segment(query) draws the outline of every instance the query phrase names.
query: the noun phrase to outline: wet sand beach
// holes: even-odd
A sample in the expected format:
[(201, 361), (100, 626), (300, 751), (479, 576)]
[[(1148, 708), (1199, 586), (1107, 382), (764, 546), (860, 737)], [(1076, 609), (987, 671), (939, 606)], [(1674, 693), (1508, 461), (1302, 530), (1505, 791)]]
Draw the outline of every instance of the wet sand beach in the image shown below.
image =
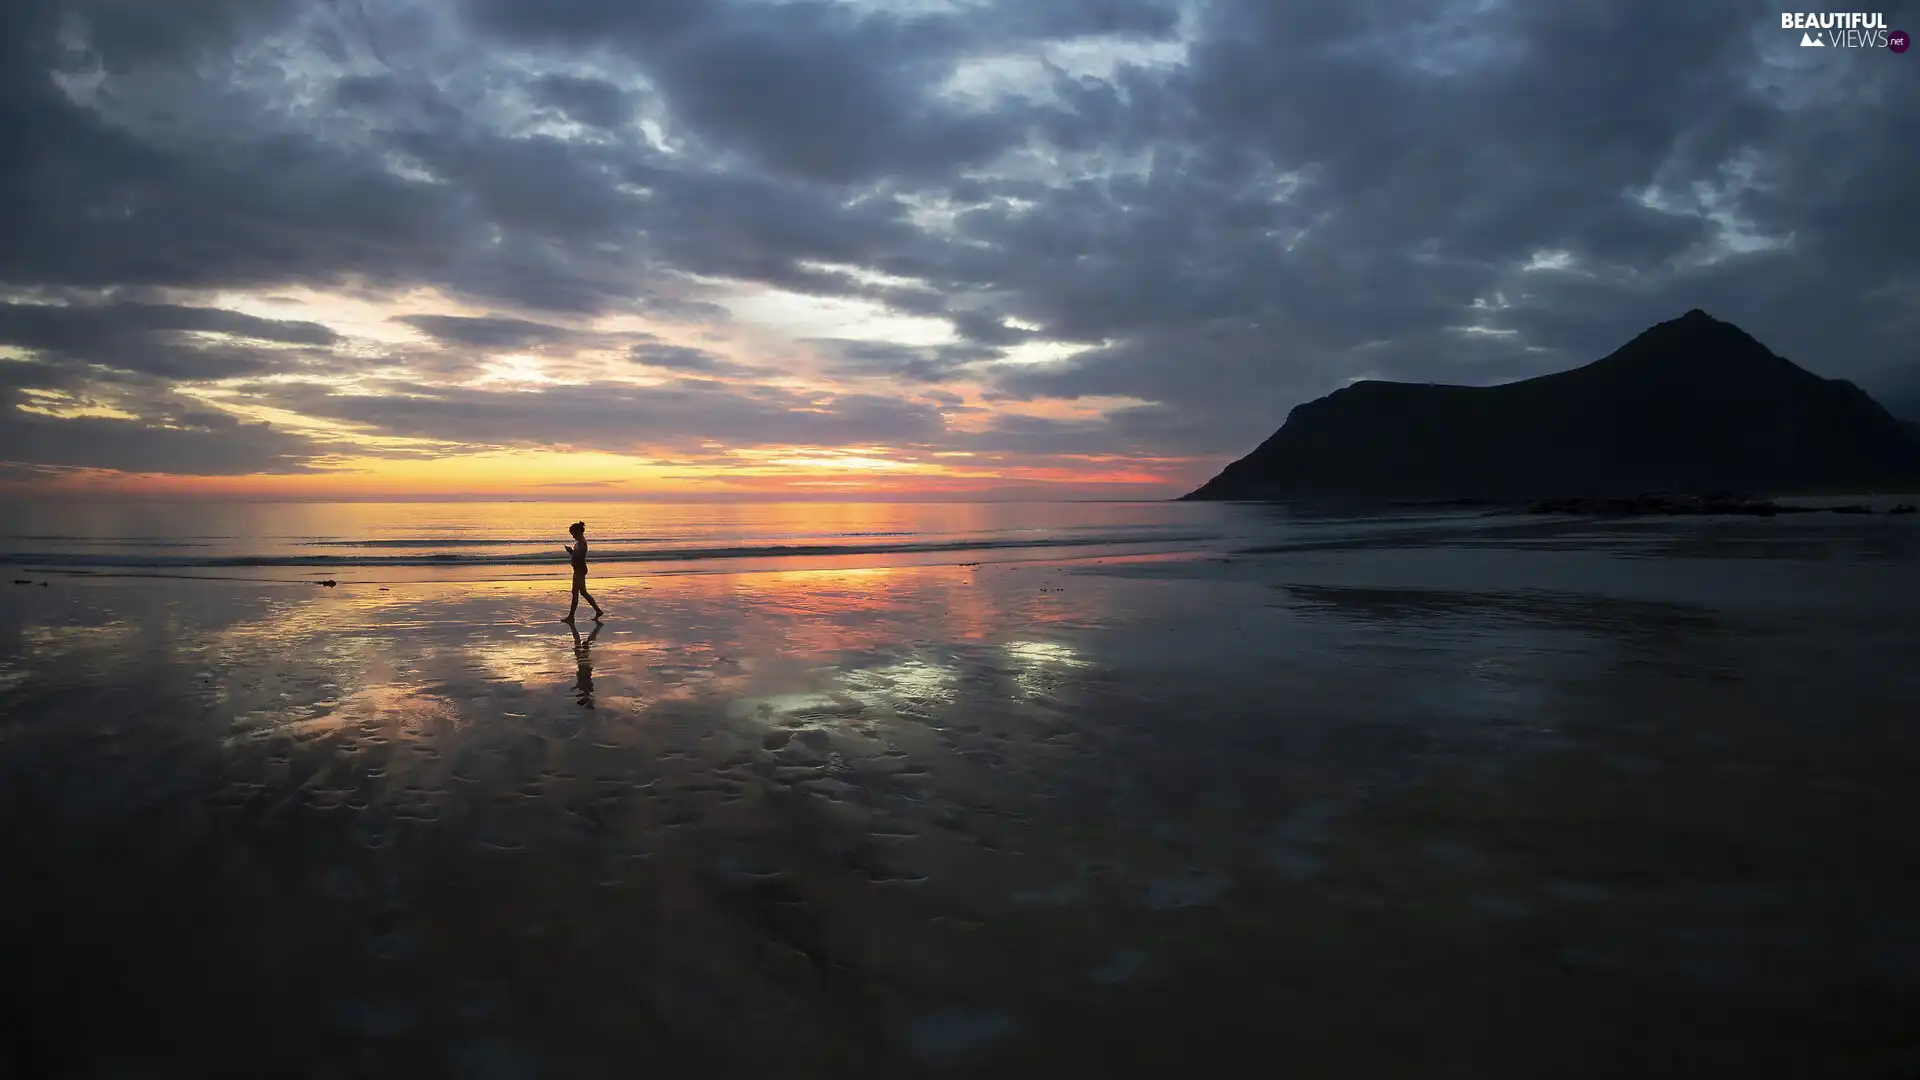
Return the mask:
[(1035, 558), (688, 573), (619, 568), (592, 579), (610, 621), (563, 626), (566, 580), (344, 580), (335, 588), (253, 581), (61, 577), (0, 593), (0, 1031), (0, 1076), (627, 1077), (680, 1068), (723, 1076), (1912, 1077), (1920, 1067), (1919, 567), (1913, 519), (1588, 522), (1460, 519), (1326, 540), (1142, 557)]

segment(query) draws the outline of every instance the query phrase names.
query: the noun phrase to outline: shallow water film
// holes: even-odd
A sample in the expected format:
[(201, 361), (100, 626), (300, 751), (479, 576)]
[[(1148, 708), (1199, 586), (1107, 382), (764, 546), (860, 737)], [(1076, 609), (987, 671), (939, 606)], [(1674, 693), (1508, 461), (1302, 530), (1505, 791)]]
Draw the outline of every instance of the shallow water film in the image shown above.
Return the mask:
[(276, 582), (57, 577), (0, 593), (0, 912), (5, 1076), (628, 1077), (672, 1067), (751, 1076), (1903, 1076), (1920, 1063), (1920, 935), (1913, 532), (1876, 521), (1825, 525), (1457, 524), (1255, 553), (596, 576), (608, 622), (564, 625), (565, 580)]

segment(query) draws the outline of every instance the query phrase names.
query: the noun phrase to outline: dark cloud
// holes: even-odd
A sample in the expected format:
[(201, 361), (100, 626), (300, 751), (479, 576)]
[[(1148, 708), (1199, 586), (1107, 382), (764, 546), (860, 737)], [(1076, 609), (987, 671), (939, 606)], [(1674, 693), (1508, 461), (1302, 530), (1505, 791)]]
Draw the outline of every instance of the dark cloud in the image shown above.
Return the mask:
[[(172, 110), (189, 103), (112, 93), (113, 76), (136, 77), (212, 67), (245, 36), (277, 28), (299, 5), (289, 1), (256, 4), (194, 0), (160, 6), (81, 0), (19, 0), (8, 4), (6, 32), (0, 38), (0, 282), (31, 286), (269, 286), (292, 282), (327, 283), (351, 274), (392, 282), (431, 274), (456, 233), (451, 205), (427, 185), (399, 179), (380, 164), (317, 137), (275, 130), (256, 114), (187, 117)], [(87, 77), (109, 74), (98, 109), (72, 99), (53, 78), (57, 74)], [(238, 95), (207, 99), (228, 106)]]
[(700, 322), (710, 324), (728, 322), (733, 317), (725, 307), (709, 302), (656, 296), (644, 298), (640, 303), (640, 309), (647, 314), (670, 320), (686, 322)]
[[(222, 378), (288, 368), (305, 367), (328, 356), (321, 348), (339, 343), (339, 334), (325, 326), (310, 322), (271, 320), (220, 309), (143, 303), (57, 304), (0, 303), (0, 345), (12, 346), (57, 363), (101, 367), (186, 380)], [(266, 350), (230, 342), (209, 342), (189, 336), (196, 333), (315, 348)]]
[(574, 385), (504, 394), (475, 389), (396, 384), (381, 393), (342, 394), (322, 385), (276, 384), (257, 388), (264, 399), (302, 413), (364, 425), (381, 434), (481, 446), (515, 446), (633, 452), (657, 447), (696, 449), (713, 440), (732, 446), (832, 446), (873, 441), (912, 444), (935, 442), (943, 437), (944, 425), (935, 409), (882, 396), (849, 394), (827, 397), (761, 388), (758, 393), (742, 393), (725, 383), (686, 379), (666, 387), (639, 387), (622, 382)]
[(467, 7), (476, 24), (508, 36), (537, 43), (588, 48), (613, 40), (630, 42), (668, 39), (713, 18), (719, 5), (715, 0), (654, 0), (644, 3), (625, 3), (602, 0), (576, 0), (534, 5), (515, 0), (467, 0)]
[[(1211, 23), (1178, 81), (1190, 126), (1178, 168), (1041, 196), (1038, 206), (985, 205), (963, 216), (965, 235), (1011, 254), (998, 285), (1021, 297), (1023, 313), (1056, 337), (1120, 339), (1065, 365), (1007, 370), (1000, 383), (1012, 397), (1121, 395), (1159, 402), (1248, 435), (1275, 424), (1288, 405), (1360, 376), (1475, 382), (1517, 378), (1597, 358), (1649, 323), (1699, 304), (1737, 321), (1815, 369), (1835, 372), (1897, 346), (1891, 309), (1861, 302), (1873, 287), (1915, 272), (1910, 251), (1865, 224), (1892, 209), (1892, 179), (1920, 166), (1911, 146), (1868, 134), (1872, 126), (1914, 122), (1917, 98), (1890, 96), (1889, 70), (1874, 53), (1826, 54), (1827, 71), (1788, 71), (1763, 18), (1735, 3), (1690, 6), (1679, 31), (1650, 42), (1642, 31), (1660, 10), (1648, 3), (1541, 9), (1480, 19), (1483, 40), (1459, 42), (1463, 72), (1425, 72), (1401, 44), (1431, 39), (1421, 11), (1391, 5), (1323, 12), (1273, 4), (1214, 4)], [(1756, 234), (1794, 240), (1789, 252), (1711, 255), (1730, 219)], [(1827, 109), (1796, 111), (1766, 81), (1832, 86)], [(1702, 184), (1726, 189), (1718, 221), (1686, 205)], [(1564, 252), (1568, 270), (1522, 270), (1544, 252)], [(1670, 203), (1662, 208), (1628, 197), (1652, 187)], [(1831, 321), (1839, 310), (1854, 313), (1851, 327)], [(1471, 324), (1511, 335), (1461, 333)]]
[(652, 341), (633, 346), (629, 354), (630, 360), (641, 366), (666, 370), (712, 375), (746, 375), (764, 373), (764, 369), (736, 362), (699, 348), (670, 345)]
[(958, 166), (980, 162), (1012, 143), (1020, 130), (997, 117), (972, 115), (932, 102), (927, 85), (944, 73), (937, 54), (930, 55), (930, 29), (884, 16), (852, 17), (844, 6), (824, 4), (769, 5), (753, 19), (708, 28), (660, 55), (652, 69), (677, 117), (720, 146), (746, 153), (770, 168), (789, 175), (837, 183), (865, 181), (891, 175), (921, 180)]
[(421, 99), (396, 77), (385, 74), (372, 75), (356, 75), (343, 77), (332, 86), (332, 97), (336, 104), (347, 109), (394, 110), (414, 104)]
[(785, 175), (833, 183), (890, 179), (929, 180), (959, 166), (982, 162), (1020, 141), (1026, 126), (1019, 117), (975, 114), (940, 98), (933, 89), (967, 55), (1035, 40), (1095, 35), (1165, 37), (1177, 24), (1177, 12), (1170, 4), (1123, 0), (1078, 0), (1046, 5), (1009, 2), (965, 12), (894, 11), (812, 0), (774, 4), (701, 2), (642, 4), (577, 2), (535, 12), (510, 0), (475, 0), (470, 5), (481, 24), (518, 39), (583, 48), (615, 47), (643, 65), (676, 117), (701, 138)]
[(157, 426), (131, 420), (88, 417), (58, 419), (16, 412), (0, 421), (0, 463), (104, 469), (135, 473), (176, 474), (203, 476), (310, 472), (314, 446), (308, 441), (262, 424), (247, 424), (231, 420), (191, 427)]
[[(0, 364), (0, 463), (12, 466), (107, 469), (138, 473), (173, 473), (191, 475), (228, 475), (309, 472), (322, 449), (309, 440), (262, 423), (251, 423), (184, 399), (152, 394), (137, 405), (145, 415), (127, 418), (82, 415), (65, 418), (27, 410), (18, 406), (119, 404), (92, 400), (83, 393), (58, 395), (51, 399), (31, 397), (9, 383), (15, 364)], [(26, 380), (37, 386), (47, 386), (46, 372)]]
[(983, 431), (968, 435), (964, 441), (971, 450), (1021, 455), (1080, 455), (1103, 452), (1126, 452), (1116, 447), (1112, 426), (1104, 420), (1092, 421), (1064, 420), (1015, 414), (997, 416)]
[[(1524, 6), (1375, 0), (1360, 4), (987, 0), (965, 7), (817, 0), (473, 0), (433, 7), (392, 0), (10, 1), (0, 39), (0, 288), (90, 299), (84, 309), (0, 306), (0, 342), (35, 358), (8, 362), (1, 386), (162, 401), (176, 382), (268, 372), (357, 370), (372, 361), (322, 327), (222, 312), (205, 298), (225, 291), (335, 290), (378, 301), (429, 289), (491, 314), (471, 319), (400, 314), (441, 352), (384, 356), (420, 378), (466, 372), (468, 350), (629, 346), (556, 325), (616, 313), (719, 328), (725, 293), (762, 286), (948, 320), (960, 346), (815, 341), (834, 376), (960, 408), (930, 388), (983, 381), (989, 402), (1119, 399), (1102, 421), (1003, 419), (968, 437), (945, 430), (930, 407), (844, 396), (823, 413), (778, 389), (712, 382), (767, 373), (704, 350), (647, 341), (629, 355), (638, 364), (688, 377), (647, 391), (610, 384), (537, 392), (435, 391), (406, 402), (259, 387), (277, 403), (437, 438), (626, 445), (652, 424), (675, 438), (900, 441), (1028, 453), (1235, 454), (1269, 431), (1292, 405), (1360, 377), (1491, 383), (1593, 360), (1650, 323), (1702, 306), (1814, 370), (1907, 394), (1920, 268), (1902, 232), (1920, 159), (1911, 65), (1882, 51), (1799, 50), (1771, 13), (1729, 0)], [(1070, 360), (1037, 365), (979, 364), (1033, 340), (1086, 346)], [(163, 437), (143, 419), (100, 423), (104, 447)], [(275, 433), (202, 430), (273, 455), (304, 453)], [(32, 419), (50, 454), (94, 421)], [(1170, 63), (1133, 62), (1150, 44)]]
[(13, 0), (8, 6), (12, 28), (26, 31), (21, 44), (38, 45), (32, 35), (63, 24), (79, 33), (86, 52), (109, 71), (123, 72), (154, 64), (188, 63), (221, 55), (249, 37), (280, 26), (301, 6), (293, 0), (179, 0), (162, 6), (120, 0), (68, 0), (62, 4), (45, 0)]
[(395, 316), (395, 321), (411, 326), (439, 342), (482, 349), (517, 349), (559, 341), (574, 336), (573, 332), (554, 325), (515, 318), (432, 315)]
[(28, 348), (70, 352), (83, 351), (95, 344), (170, 331), (202, 332), (287, 344), (330, 346), (341, 340), (339, 334), (325, 325), (308, 321), (271, 320), (215, 308), (140, 303), (70, 304), (0, 303), (0, 342)]
[(1173, 35), (1180, 21), (1180, 5), (1166, 0), (1066, 0), (1045, 4), (1028, 3), (1023, 0), (1003, 0), (986, 10), (960, 16), (993, 20), (989, 27), (975, 26), (974, 33), (988, 33), (1010, 42), (1080, 38), (1093, 36), (1141, 39), (1163, 39)]
[[(857, 266), (908, 277), (942, 269), (933, 257), (940, 250), (909, 219), (909, 208), (897, 195), (877, 194), (848, 199), (822, 187), (785, 183), (772, 176), (740, 172), (694, 174), (658, 162), (636, 162), (624, 169), (625, 180), (651, 193), (634, 208), (653, 259), (687, 274), (759, 282), (798, 292), (820, 295), (859, 295), (864, 288), (844, 275), (819, 269), (814, 264)], [(645, 306), (668, 314), (673, 309), (651, 299)]]
[(1037, 337), (1036, 331), (1008, 325), (1004, 317), (989, 312), (961, 310), (947, 313), (957, 334), (969, 341), (987, 345), (1014, 345)]
[(971, 365), (998, 357), (1000, 353), (996, 350), (973, 345), (908, 346), (872, 341), (829, 339), (816, 339), (809, 343), (824, 348), (833, 356), (828, 371), (838, 375), (869, 377), (889, 376), (915, 383), (935, 384), (955, 381), (963, 376)]
[(94, 405), (99, 403), (86, 397), (91, 379), (86, 369), (37, 359), (0, 361), (0, 423), (4, 423), (16, 405), (31, 404), (33, 398), (21, 391), (31, 390), (52, 394), (87, 405)]
[(565, 75), (549, 74), (535, 79), (531, 89), (536, 101), (559, 112), (567, 118), (584, 125), (599, 128), (617, 128), (633, 118), (634, 100), (630, 93), (606, 81)]

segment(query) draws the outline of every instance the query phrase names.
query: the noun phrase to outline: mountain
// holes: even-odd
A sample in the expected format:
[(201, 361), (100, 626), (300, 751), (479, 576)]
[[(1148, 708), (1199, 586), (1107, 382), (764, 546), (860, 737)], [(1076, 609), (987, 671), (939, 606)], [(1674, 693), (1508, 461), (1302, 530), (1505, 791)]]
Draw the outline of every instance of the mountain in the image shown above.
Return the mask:
[(1493, 387), (1363, 381), (1294, 409), (1276, 434), (1183, 499), (1223, 500), (1517, 499), (1671, 492), (1732, 491), (1765, 494), (1849, 490), (1920, 490), (1920, 442), (1909, 428), (1851, 382), (1823, 379), (1782, 358), (1735, 326), (1696, 310), (1650, 328), (1607, 357), (1576, 369)]
[(1920, 431), (1920, 390), (1908, 390), (1875, 395), (1890, 413), (1910, 427)]

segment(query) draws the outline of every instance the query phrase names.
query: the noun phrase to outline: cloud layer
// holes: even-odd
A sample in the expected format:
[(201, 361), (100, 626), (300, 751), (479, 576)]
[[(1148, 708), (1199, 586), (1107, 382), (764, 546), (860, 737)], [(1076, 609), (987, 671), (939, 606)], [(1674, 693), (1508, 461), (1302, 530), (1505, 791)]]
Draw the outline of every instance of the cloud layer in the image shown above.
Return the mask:
[[(1803, 365), (1906, 399), (1920, 393), (1920, 268), (1901, 222), (1920, 163), (1920, 66), (1889, 50), (1809, 49), (1748, 3), (1283, 3), (1270, 0), (658, 0), (446, 0), (175, 0), (12, 0), (0, 46), (0, 408), (0, 464), (20, 469), (297, 475), (407, 446), (609, 453), (721, 471), (796, 448), (880, 457), (918, 472), (1093, 483), (1130, 458), (1129, 476), (1177, 489), (1266, 436), (1291, 406), (1361, 377), (1490, 383), (1595, 359), (1645, 325), (1696, 306), (1735, 321)], [(1912, 8), (1886, 12), (1890, 26), (1920, 23)]]

